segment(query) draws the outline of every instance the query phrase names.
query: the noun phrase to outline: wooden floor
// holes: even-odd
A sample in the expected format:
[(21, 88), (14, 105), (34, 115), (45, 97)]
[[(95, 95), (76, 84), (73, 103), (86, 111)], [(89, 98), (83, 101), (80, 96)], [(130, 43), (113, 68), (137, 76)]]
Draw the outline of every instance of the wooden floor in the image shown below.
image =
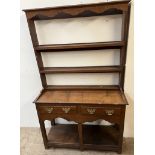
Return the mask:
[[(81, 151), (77, 149), (71, 149), (53, 148), (48, 149), (50, 150), (45, 150), (44, 147), (41, 135), (40, 129), (38, 128), (21, 128), (21, 137), (20, 141), (21, 155), (118, 155), (117, 153), (113, 152), (94, 151), (89, 150)], [(123, 148), (122, 155), (134, 155), (134, 148), (133, 144), (134, 142), (133, 138), (125, 138), (123, 144)], [(50, 132), (49, 129), (48, 130), (47, 128), (48, 132)], [(93, 131), (93, 128), (92, 129)]]

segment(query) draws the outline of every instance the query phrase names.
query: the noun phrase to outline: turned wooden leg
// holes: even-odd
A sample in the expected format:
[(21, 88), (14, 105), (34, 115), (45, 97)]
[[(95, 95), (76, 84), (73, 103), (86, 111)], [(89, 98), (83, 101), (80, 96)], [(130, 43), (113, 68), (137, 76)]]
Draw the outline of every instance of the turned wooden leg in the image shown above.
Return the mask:
[(78, 128), (79, 137), (80, 145), (80, 150), (83, 150), (83, 138), (82, 125), (80, 122), (78, 125)]
[(52, 121), (51, 119), (51, 126), (52, 126), (56, 125), (55, 120), (54, 118)]
[(48, 141), (46, 132), (45, 125), (44, 121), (40, 120), (39, 119), (40, 127), (42, 135), (45, 148), (46, 150), (48, 147)]

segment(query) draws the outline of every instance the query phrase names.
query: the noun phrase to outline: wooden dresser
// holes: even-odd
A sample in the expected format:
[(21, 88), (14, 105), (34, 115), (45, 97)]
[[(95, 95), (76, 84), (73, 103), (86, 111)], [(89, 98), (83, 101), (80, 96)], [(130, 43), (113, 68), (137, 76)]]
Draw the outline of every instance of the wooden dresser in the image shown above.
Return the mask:
[[(38, 66), (43, 88), (39, 95), (34, 101), (37, 111), (42, 135), (45, 148), (55, 147), (59, 147), (87, 149), (96, 149), (114, 151), (121, 153), (122, 147), (125, 113), (126, 105), (128, 104), (124, 94), (124, 81), (126, 58), (126, 56), (129, 23), (130, 5), (130, 1), (118, 1), (112, 2), (82, 5), (67, 6), (48, 8), (30, 9), (24, 10), (26, 14), (28, 24)], [(98, 42), (84, 43), (61, 44), (39, 45), (34, 21), (39, 20), (46, 20), (85, 17), (116, 15), (121, 13), (122, 17), (122, 22), (121, 41)], [(94, 66), (72, 67), (44, 67), (41, 52), (47, 52), (84, 51), (104, 50), (107, 49), (120, 49), (120, 65), (110, 66)], [(119, 76), (119, 81), (118, 85), (48, 85), (47, 83), (46, 74), (68, 73), (117, 73)], [(92, 122), (98, 120), (105, 120), (110, 122), (110, 125), (91, 125), (84, 122)], [(55, 121), (56, 118), (62, 118), (71, 121), (76, 122), (72, 124), (57, 124)], [(47, 135), (44, 121), (46, 120), (51, 121), (51, 129)]]

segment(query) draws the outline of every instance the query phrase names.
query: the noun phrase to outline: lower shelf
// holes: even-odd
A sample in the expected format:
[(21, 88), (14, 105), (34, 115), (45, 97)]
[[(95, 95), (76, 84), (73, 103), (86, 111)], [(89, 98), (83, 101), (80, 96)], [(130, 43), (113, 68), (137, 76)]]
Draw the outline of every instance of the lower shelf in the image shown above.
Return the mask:
[(48, 146), (57, 147), (65, 147), (78, 148), (80, 147), (79, 144), (78, 127), (77, 125), (72, 125), (64, 124), (66, 125), (60, 124), (62, 125), (56, 125), (51, 128), (48, 135)]
[[(119, 134), (118, 130), (113, 127), (115, 126), (109, 126), (91, 125), (84, 125), (82, 126), (83, 132), (83, 148), (90, 149), (96, 149), (94, 148), (105, 150), (114, 149), (112, 150), (117, 150), (118, 146), (118, 138)], [(60, 125), (56, 125), (52, 127), (48, 135), (48, 146), (51, 147), (65, 147), (76, 148), (80, 148), (78, 130), (78, 125), (62, 124)], [(92, 146), (93, 146), (95, 147), (92, 148)]]
[(82, 143), (87, 144), (104, 145), (117, 145), (118, 143), (118, 133), (116, 129), (112, 126), (108, 126), (94, 125), (84, 125), (83, 128), (83, 134), (84, 140), (83, 138), (84, 142)]

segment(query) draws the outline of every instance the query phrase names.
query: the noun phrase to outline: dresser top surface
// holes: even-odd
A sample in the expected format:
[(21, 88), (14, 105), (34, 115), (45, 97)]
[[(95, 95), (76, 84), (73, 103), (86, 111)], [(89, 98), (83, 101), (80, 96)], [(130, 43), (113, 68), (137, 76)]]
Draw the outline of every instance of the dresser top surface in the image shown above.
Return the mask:
[(44, 90), (40, 95), (34, 102), (37, 103), (64, 103), (81, 104), (102, 104), (119, 105), (126, 105), (127, 103), (127, 101), (123, 93), (119, 90)]

